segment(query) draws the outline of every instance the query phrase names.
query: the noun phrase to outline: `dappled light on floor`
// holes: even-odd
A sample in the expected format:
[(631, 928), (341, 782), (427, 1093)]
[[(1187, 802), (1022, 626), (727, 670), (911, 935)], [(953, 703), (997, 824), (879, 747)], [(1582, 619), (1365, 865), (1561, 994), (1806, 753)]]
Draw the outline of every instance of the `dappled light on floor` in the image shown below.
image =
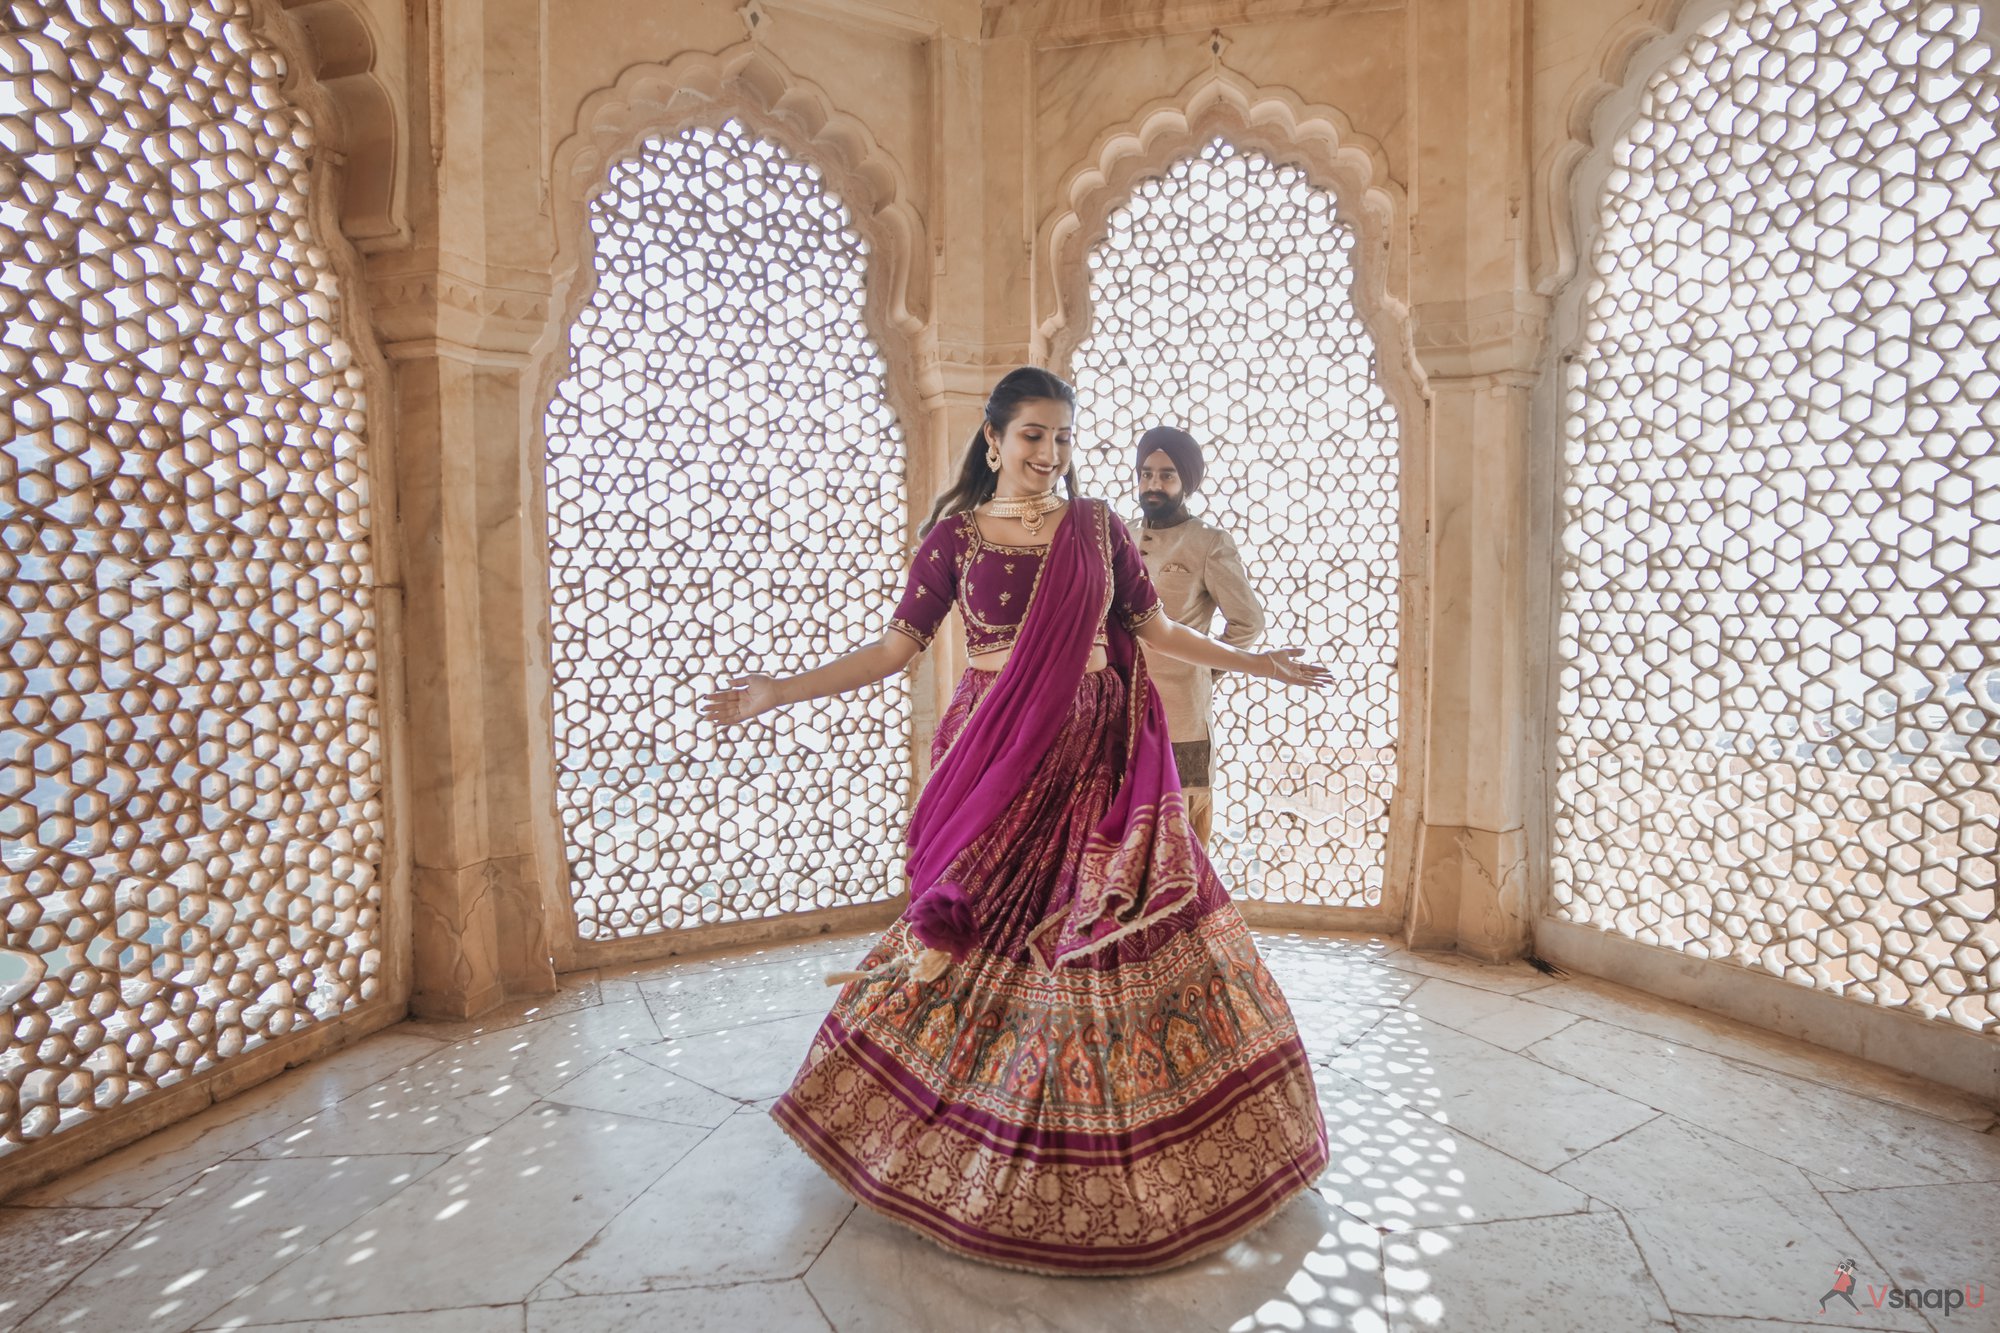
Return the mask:
[(822, 977), (863, 955), (869, 940), (855, 935), (577, 975), (555, 996), (464, 1023), (404, 1023), (0, 1207), (0, 1330), (273, 1328), (346, 1319), (377, 1333), (594, 1333), (708, 1326), (891, 1333), (946, 1327), (1170, 1333), (1482, 1329), (1593, 1333), (1698, 1328), (1703, 1317), (1810, 1318), (1833, 1260), (1866, 1254), (1879, 1282), (1893, 1263), (1942, 1283), (1978, 1269), (1980, 1239), (2000, 1228), (2000, 1144), (1992, 1110), (1940, 1089), (1596, 981), (1409, 951), (1378, 937), (1268, 932), (1259, 945), (1292, 1004), (1313, 1065), (1333, 1151), (1323, 1176), (1252, 1235), (1176, 1271), (1137, 1279), (1046, 1279), (956, 1258), (853, 1203), (786, 1139), (764, 1110), (787, 1085), (833, 996)]

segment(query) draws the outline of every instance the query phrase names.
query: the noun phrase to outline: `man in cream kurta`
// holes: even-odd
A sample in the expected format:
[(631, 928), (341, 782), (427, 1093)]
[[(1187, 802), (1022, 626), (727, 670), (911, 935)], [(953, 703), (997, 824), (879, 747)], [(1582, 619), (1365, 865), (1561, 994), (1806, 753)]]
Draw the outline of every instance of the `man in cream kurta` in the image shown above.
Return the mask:
[[(1199, 488), (1205, 469), (1201, 449), (1186, 432), (1162, 425), (1144, 433), (1137, 448), (1139, 495), (1144, 520), (1138, 531), (1140, 550), (1169, 617), (1208, 634), (1218, 609), (1225, 619), (1220, 639), (1239, 649), (1249, 649), (1262, 635), (1266, 620), (1231, 535), (1187, 511), (1185, 499)], [(1212, 823), (1211, 748), (1212, 670), (1153, 654), (1147, 665), (1164, 705), (1191, 824), (1204, 845), (1209, 841)]]

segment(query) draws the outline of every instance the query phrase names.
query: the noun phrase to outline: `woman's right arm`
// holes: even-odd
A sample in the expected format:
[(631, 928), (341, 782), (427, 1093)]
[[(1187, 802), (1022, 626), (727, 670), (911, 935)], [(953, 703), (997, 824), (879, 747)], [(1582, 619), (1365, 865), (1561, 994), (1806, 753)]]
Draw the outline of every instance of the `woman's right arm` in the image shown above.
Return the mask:
[(846, 654), (819, 667), (790, 677), (775, 677), (759, 672), (737, 677), (729, 688), (708, 695), (702, 704), (703, 720), (724, 724), (740, 723), (776, 708), (836, 695), (873, 684), (906, 668), (922, 649), (918, 642), (893, 629), (876, 642)]

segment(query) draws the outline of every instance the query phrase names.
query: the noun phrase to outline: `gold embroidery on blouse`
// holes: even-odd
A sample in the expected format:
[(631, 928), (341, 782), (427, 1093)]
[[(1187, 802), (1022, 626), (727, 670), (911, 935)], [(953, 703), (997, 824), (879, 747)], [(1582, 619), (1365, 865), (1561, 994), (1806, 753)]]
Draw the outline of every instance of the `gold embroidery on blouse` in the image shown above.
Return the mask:
[(915, 627), (899, 617), (894, 617), (890, 622), (890, 629), (905, 635), (915, 641), (921, 650), (929, 647), (932, 636), (924, 634)]
[[(989, 541), (981, 533), (975, 515), (969, 510), (960, 512), (968, 537), (964, 553), (960, 558), (960, 583), (963, 593), (958, 604), (967, 631), (968, 647), (975, 634), (990, 641), (977, 652), (996, 652), (1013, 645), (1032, 605), (1048, 562), (1045, 558), (1052, 542), (1036, 547), (1012, 547)], [(970, 604), (970, 572), (982, 549), (1014, 554), (1040, 557), (1024, 606), (1022, 621), (1011, 625), (996, 625), (983, 619)], [(1065, 509), (1063, 521), (1067, 520), (1070, 514)]]

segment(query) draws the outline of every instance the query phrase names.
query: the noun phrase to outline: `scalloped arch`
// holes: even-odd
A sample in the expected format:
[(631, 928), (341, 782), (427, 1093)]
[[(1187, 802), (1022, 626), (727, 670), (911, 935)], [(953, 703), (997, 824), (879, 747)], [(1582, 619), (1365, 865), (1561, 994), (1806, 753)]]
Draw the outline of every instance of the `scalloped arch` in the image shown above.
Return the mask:
[[(395, 54), (378, 41), (363, 0), (253, 0), (249, 8), (252, 27), (284, 56), (281, 92), (313, 125), (317, 141), (310, 168), (309, 214), (338, 286), (339, 332), (357, 358), (369, 404), (365, 440), (377, 495), (370, 517), (376, 578), (388, 584), (401, 583), (403, 545), (390, 505), (381, 501), (395, 472), (391, 376), (375, 320), (375, 303), (367, 278), (365, 252), (408, 240), (407, 220), (402, 216), (407, 154), (407, 117), (390, 92), (384, 69)], [(402, 684), (398, 644), (389, 648), (379, 699), (387, 716), (399, 716)], [(403, 850), (397, 841), (388, 873), (394, 876), (388, 929), (394, 932), (403, 912)], [(400, 780), (402, 730), (389, 725), (382, 731), (391, 751), (391, 782)], [(407, 986), (406, 964), (397, 963), (395, 986)]]
[(1581, 169), (1602, 147), (1600, 116), (1613, 98), (1631, 88), (1658, 61), (1641, 59), (1641, 53), (1681, 36), (1695, 10), (1703, 17), (1726, 6), (1729, 0), (1648, 0), (1611, 27), (1600, 41), (1586, 72), (1575, 81), (1563, 103), (1558, 138), (1543, 151), (1534, 173), (1538, 203), (1533, 223), (1534, 287), (1541, 296), (1556, 296), (1576, 273), (1584, 228), (1581, 219), (1582, 201), (1576, 197)]
[(1259, 87), (1223, 68), (1200, 76), (1174, 95), (1154, 102), (1099, 137), (1085, 164), (1070, 172), (1059, 189), (1057, 205), (1041, 228), (1039, 252), (1047, 257), (1046, 277), (1053, 296), (1051, 313), (1037, 324), (1033, 358), (1063, 372), (1090, 325), (1086, 256), (1107, 234), (1110, 215), (1131, 193), (1138, 180), (1194, 152), (1217, 135), (1303, 169), (1316, 184), (1332, 189), (1342, 210), (1355, 219), (1362, 244), (1356, 251), (1362, 309), (1382, 346), (1397, 348), (1401, 372), (1411, 380), (1418, 379), (1406, 302), (1398, 293), (1407, 285), (1407, 232), (1403, 190), (1392, 178), (1382, 145), (1355, 132), (1346, 116), (1331, 107), (1307, 104), (1289, 89)]
[[(1031, 358), (1064, 374), (1092, 323), (1087, 256), (1108, 235), (1110, 217), (1142, 180), (1197, 152), (1216, 136), (1304, 171), (1311, 184), (1333, 191), (1339, 210), (1355, 226), (1355, 305), (1377, 344), (1381, 383), (1400, 416), (1402, 463), (1400, 545), (1405, 563), (1401, 588), (1399, 689), (1402, 702), (1400, 793), (1424, 791), (1429, 725), (1424, 670), (1429, 658), (1429, 550), (1424, 536), (1430, 465), (1429, 403), (1408, 304), (1408, 214), (1404, 190), (1393, 176), (1382, 144), (1354, 131), (1346, 116), (1331, 107), (1307, 104), (1289, 89), (1260, 87), (1224, 68), (1191, 80), (1178, 94), (1151, 103), (1098, 138), (1085, 162), (1063, 178), (1056, 205), (1039, 230), (1040, 277), (1054, 292), (1050, 314), (1037, 322)], [(1391, 805), (1383, 913), (1400, 922), (1409, 899), (1416, 858), (1420, 802), (1398, 797)]]
[(867, 319), (891, 368), (888, 391), (899, 417), (911, 427), (920, 420), (911, 397), (915, 341), (928, 321), (929, 267), (914, 262), (923, 245), (923, 223), (911, 200), (914, 192), (908, 174), (857, 118), (839, 111), (821, 87), (795, 74), (765, 48), (748, 41), (717, 54), (692, 52), (666, 64), (629, 67), (614, 84), (587, 97), (579, 108), (575, 130), (553, 153), (552, 189), (556, 245), (551, 323), (537, 343), (534, 359), (541, 367), (539, 402), (546, 402), (560, 368), (562, 337), (594, 290), (594, 244), (586, 218), (589, 203), (607, 182), (612, 165), (634, 154), (647, 139), (734, 118), (817, 168), (849, 208), (872, 253), (867, 278)]
[[(276, 47), (285, 60), (280, 90), (310, 120), (319, 144), (313, 158), (311, 204), (319, 236), (326, 242), (341, 290), (345, 334), (372, 371), (382, 368), (368, 315), (367, 287), (360, 253), (381, 243), (407, 239), (407, 224), (401, 215), (405, 118), (383, 79), (383, 49), (359, 0), (257, 0), (249, 9), (253, 29)], [(371, 381), (371, 395), (382, 386)]]

